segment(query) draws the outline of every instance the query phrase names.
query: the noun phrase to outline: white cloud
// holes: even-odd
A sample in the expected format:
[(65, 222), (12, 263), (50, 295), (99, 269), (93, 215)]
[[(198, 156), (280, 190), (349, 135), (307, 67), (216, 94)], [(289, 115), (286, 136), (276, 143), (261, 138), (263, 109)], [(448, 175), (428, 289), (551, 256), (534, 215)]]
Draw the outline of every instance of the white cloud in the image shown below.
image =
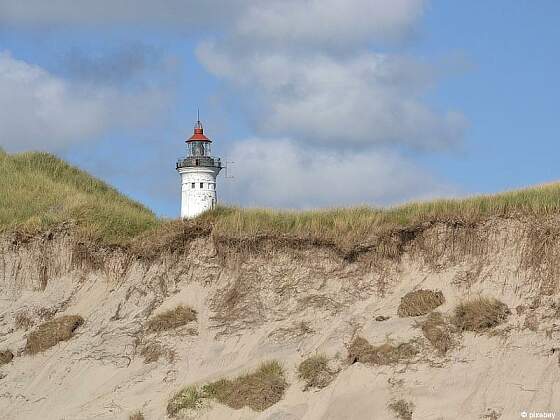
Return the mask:
[(425, 103), (423, 95), (436, 84), (434, 68), (409, 57), (372, 51), (371, 45), (388, 40), (401, 39), (413, 30), (425, 4), (424, 0), (307, 0), (253, 2), (222, 38), (200, 42), (196, 55), (207, 70), (226, 83), (244, 104), (259, 138), (234, 143), (227, 157), (234, 161), (234, 180), (223, 182), (223, 198), (229, 202), (260, 206), (290, 208), (309, 208), (366, 204), (381, 205), (448, 194), (453, 190), (396, 151), (402, 149), (436, 151), (447, 150), (460, 142), (465, 123), (460, 113), (436, 112)]
[[(446, 151), (461, 142), (466, 123), (462, 114), (447, 110), (436, 110), (427, 104), (425, 96), (437, 83), (437, 70), (415, 59), (396, 54), (385, 48), (383, 54), (375, 51), (379, 45), (397, 47), (399, 41), (410, 40), (429, 0), (170, 0), (159, 2), (151, 0), (86, 1), (0, 0), (0, 23), (4, 26), (43, 26), (93, 28), (129, 25), (171, 28), (178, 33), (203, 33), (206, 39), (197, 49), (198, 60), (228, 88), (244, 106), (258, 138), (233, 143), (228, 158), (235, 161), (235, 180), (221, 183), (223, 198), (231, 202), (249, 205), (283, 207), (316, 207), (363, 204), (391, 204), (399, 201), (448, 194), (451, 189), (401, 154), (401, 150)], [(8, 113), (0, 116), (0, 145), (10, 140), (12, 148), (34, 148), (47, 138), (53, 148), (70, 144), (78, 138), (91, 137), (117, 126), (135, 126), (139, 121), (152, 119), (148, 111), (161, 102), (158, 90), (144, 90), (134, 96), (120, 87), (120, 72), (106, 74), (115, 83), (101, 84), (96, 81), (105, 64), (77, 57), (76, 67), (83, 80), (66, 80), (5, 55), (0, 57), (0, 90), (7, 92), (0, 96), (0, 107), (12, 106)], [(131, 55), (108, 61), (126, 67), (130, 64), (136, 69), (144, 56)], [(95, 72), (80, 72), (83, 63)], [(144, 112), (135, 110), (136, 104), (143, 104)]]
[(0, 22), (10, 25), (59, 25), (63, 26), (76, 25), (107, 26), (117, 24), (126, 24), (156, 26), (163, 26), (172, 25), (176, 28), (182, 26), (188, 31), (193, 25), (199, 29), (204, 26), (209, 25), (227, 24), (231, 17), (242, 10), (252, 0), (167, 0), (163, 1), (145, 0), (57, 0), (53, 1), (37, 0), (0, 0)]
[(369, 43), (373, 40), (397, 39), (409, 33), (424, 9), (425, 0), (270, 0), (268, 1), (253, 1), (235, 24), (235, 36), (241, 38), (243, 43), (263, 42), (269, 47), (273, 45), (289, 45), (292, 49), (302, 45), (356, 48), (357, 44)]
[(419, 149), (440, 150), (452, 147), (459, 141), (466, 124), (461, 114), (452, 112), (436, 113), (422, 101), (422, 95), (433, 84), (431, 68), (407, 58), (364, 52), (343, 59), (310, 53), (304, 56), (292, 55), (282, 52), (259, 53), (240, 56), (235, 52), (231, 54), (210, 43), (205, 43), (198, 48), (198, 56), (207, 69), (217, 76), (225, 79), (244, 92), (250, 103), (257, 103), (254, 109), (257, 126), (261, 134), (277, 136), (290, 136), (317, 144), (345, 147), (379, 144), (402, 145)]
[(111, 129), (121, 129), (144, 126), (151, 115), (160, 111), (168, 100), (166, 94), (156, 89), (150, 89), (137, 93), (123, 92), (115, 88), (89, 85), (76, 84), (60, 78), (39, 67), (14, 58), (6, 51), (0, 54), (0, 141), (0, 145), (9, 151), (18, 151), (31, 149), (58, 150), (100, 135)]
[(439, 181), (413, 163), (393, 153), (369, 150), (360, 153), (310, 149), (297, 142), (286, 140), (249, 139), (244, 141), (236, 142), (228, 156), (236, 163), (232, 168), (233, 179), (226, 179), (221, 182), (222, 197), (225, 201), (231, 203), (269, 207), (292, 208), (310, 208), (336, 206), (347, 206), (365, 204), (391, 204), (405, 200), (429, 198), (448, 194), (453, 191), (451, 187)]
[(229, 29), (245, 42), (261, 41), (267, 43), (296, 43), (311, 45), (329, 45), (335, 47), (370, 41), (374, 39), (397, 39), (407, 34), (423, 11), (426, 0), (206, 0), (167, 0), (163, 1), (145, 0), (98, 0), (94, 1), (64, 0), (49, 1), (41, 0), (0, 0), (0, 23), (7, 25), (50, 26), (87, 25), (94, 27), (124, 24), (151, 26), (168, 26), (185, 31), (205, 29), (216, 30)]

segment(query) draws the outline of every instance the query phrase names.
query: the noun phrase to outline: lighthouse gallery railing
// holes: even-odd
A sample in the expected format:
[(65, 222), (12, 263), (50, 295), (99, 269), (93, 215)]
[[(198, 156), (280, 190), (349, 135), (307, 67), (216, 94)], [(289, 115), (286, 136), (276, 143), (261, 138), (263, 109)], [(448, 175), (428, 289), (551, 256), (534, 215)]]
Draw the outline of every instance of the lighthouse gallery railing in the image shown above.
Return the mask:
[(222, 168), (221, 162), (220, 158), (216, 158), (205, 156), (197, 156), (199, 157), (191, 156), (193, 157), (180, 158), (177, 162), (177, 169), (187, 167), (209, 167)]

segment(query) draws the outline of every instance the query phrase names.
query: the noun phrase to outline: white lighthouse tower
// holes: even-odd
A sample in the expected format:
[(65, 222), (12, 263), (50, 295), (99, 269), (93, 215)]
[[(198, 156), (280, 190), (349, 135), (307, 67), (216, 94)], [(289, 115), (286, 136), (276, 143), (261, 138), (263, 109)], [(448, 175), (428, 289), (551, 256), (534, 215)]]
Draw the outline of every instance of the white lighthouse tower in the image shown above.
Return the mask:
[(176, 167), (181, 177), (182, 189), (181, 218), (193, 218), (208, 210), (213, 209), (216, 205), (217, 201), (216, 184), (216, 179), (222, 168), (220, 159), (211, 156), (211, 140), (204, 135), (203, 127), (199, 119), (195, 126), (193, 135), (186, 141), (187, 145), (187, 156), (178, 160)]

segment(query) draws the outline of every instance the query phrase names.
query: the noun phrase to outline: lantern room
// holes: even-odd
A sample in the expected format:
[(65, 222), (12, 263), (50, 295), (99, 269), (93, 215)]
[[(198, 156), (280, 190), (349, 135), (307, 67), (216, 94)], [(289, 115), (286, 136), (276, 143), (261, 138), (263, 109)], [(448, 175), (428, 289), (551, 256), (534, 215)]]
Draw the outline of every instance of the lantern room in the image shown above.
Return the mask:
[(205, 136), (202, 124), (199, 119), (195, 125), (194, 134), (186, 141), (188, 148), (188, 157), (198, 157), (211, 156), (211, 147), (210, 149), (211, 140)]

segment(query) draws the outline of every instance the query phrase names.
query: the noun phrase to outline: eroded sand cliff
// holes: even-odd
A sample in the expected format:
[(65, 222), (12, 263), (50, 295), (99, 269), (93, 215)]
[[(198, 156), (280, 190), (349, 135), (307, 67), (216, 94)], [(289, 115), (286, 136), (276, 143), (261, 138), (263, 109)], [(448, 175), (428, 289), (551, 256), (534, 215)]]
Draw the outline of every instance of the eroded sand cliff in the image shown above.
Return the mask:
[[(560, 417), (560, 381), (559, 238), (556, 220), (491, 219), (473, 226), (442, 222), (395, 231), (383, 238), (371, 238), (358, 248), (343, 251), (322, 243), (271, 238), (225, 240), (204, 232), (184, 237), (179, 248), (143, 255), (124, 249), (109, 249), (78, 241), (70, 227), (27, 238), (7, 234), (0, 239), (0, 350), (10, 349), (16, 357), (0, 367), (0, 419), (126, 419), (137, 409), (148, 419), (165, 419), (168, 400), (181, 388), (251, 371), (263, 361), (278, 360), (284, 366), (288, 387), (281, 401), (260, 413), (247, 408), (235, 410), (211, 400), (187, 416), (205, 419), (395, 419), (396, 414), (388, 405), (402, 399), (414, 404), (413, 419), (516, 419), (523, 411), (554, 412)], [(399, 317), (396, 312), (403, 295), (417, 289), (442, 290), (446, 302), (437, 310), (450, 316), (458, 303), (476, 296), (494, 297), (507, 304), (512, 312), (505, 323), (484, 333), (458, 332), (456, 346), (444, 355), (437, 352), (424, 337), (418, 324), (426, 317)], [(395, 364), (381, 365), (354, 363), (348, 359), (348, 345), (359, 335), (373, 344), (414, 342), (419, 354)], [(80, 315), (85, 321), (72, 338), (34, 356), (24, 351), (28, 335), (42, 322), (63, 315)], [(297, 365), (316, 352), (326, 354), (339, 374), (325, 389), (307, 389), (297, 375)], [(150, 333), (145, 326), (150, 318), (180, 304), (196, 309), (197, 320), (177, 329)], [(142, 350), (151, 346), (161, 353), (159, 359), (147, 364)]]

